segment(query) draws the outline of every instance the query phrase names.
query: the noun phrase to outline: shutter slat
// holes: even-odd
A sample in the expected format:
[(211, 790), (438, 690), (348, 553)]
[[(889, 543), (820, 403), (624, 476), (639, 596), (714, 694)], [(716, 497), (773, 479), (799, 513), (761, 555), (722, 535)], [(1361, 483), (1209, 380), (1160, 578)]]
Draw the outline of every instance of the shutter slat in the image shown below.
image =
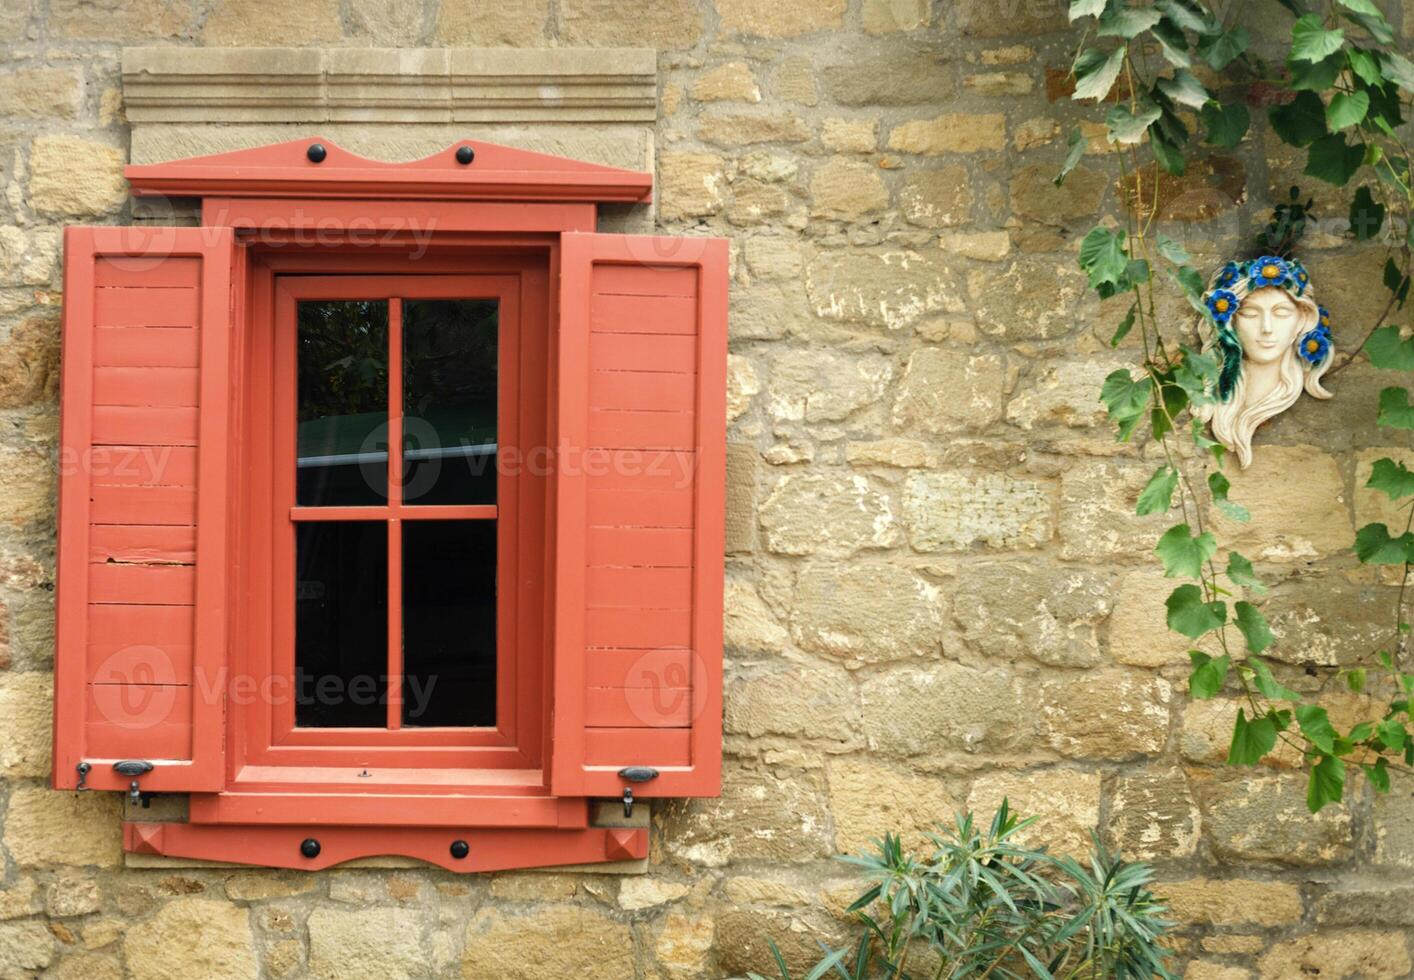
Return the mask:
[(562, 238), (557, 442), (561, 458), (583, 462), (556, 472), (555, 707), (550, 786), (556, 794), (618, 796), (627, 785), (617, 772), (629, 766), (654, 766), (657, 777), (632, 786), (635, 796), (713, 796), (720, 791), (723, 526), (725, 475), (726, 243), (722, 240), (568, 234)]
[(223, 738), (226, 655), (228, 455), (231, 389), (233, 233), (227, 228), (66, 228), (61, 435), (62, 442), (56, 616), (54, 785), (74, 788), (79, 762), (88, 762), (87, 788), (126, 790), (130, 780), (112, 771), (111, 762), (126, 758), (153, 761), (155, 769), (139, 779), (143, 791), (202, 792), (224, 788)]

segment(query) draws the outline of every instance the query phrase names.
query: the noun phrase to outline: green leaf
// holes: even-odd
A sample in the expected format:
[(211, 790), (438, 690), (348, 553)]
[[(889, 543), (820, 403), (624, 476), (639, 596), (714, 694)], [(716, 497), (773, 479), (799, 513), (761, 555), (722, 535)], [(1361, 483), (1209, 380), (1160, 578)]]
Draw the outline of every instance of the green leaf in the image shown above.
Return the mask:
[(1187, 39), (1182, 29), (1174, 25), (1172, 21), (1166, 17), (1151, 29), (1151, 36), (1159, 44), (1163, 58), (1175, 67), (1188, 68), (1192, 66), (1192, 59), (1189, 54)]
[(1077, 126), (1071, 129), (1067, 139), (1068, 151), (1059, 173), (1053, 179), (1053, 183), (1057, 186), (1061, 186), (1066, 176), (1078, 165), (1088, 145), (1088, 138), (1084, 136), (1081, 128)]
[(1386, 260), (1383, 271), (1382, 281), (1386, 288), (1393, 294), (1401, 308), (1407, 296), (1409, 287), (1409, 279), (1391, 257)]
[(1355, 194), (1350, 210), (1350, 227), (1358, 241), (1369, 240), (1377, 235), (1384, 222), (1386, 210), (1383, 205), (1375, 201), (1371, 192), (1367, 186), (1361, 186)]
[(1344, 186), (1359, 169), (1364, 159), (1364, 144), (1348, 144), (1344, 136), (1339, 134), (1331, 134), (1318, 139), (1310, 145), (1304, 174), (1338, 186)]
[(1190, 583), (1174, 589), (1166, 601), (1166, 622), (1170, 629), (1191, 639), (1197, 639), (1206, 633), (1221, 627), (1226, 620), (1226, 604), (1220, 601), (1204, 602), (1199, 587)]
[(1191, 257), (1179, 242), (1160, 232), (1157, 236), (1157, 251), (1165, 260), (1179, 267), (1187, 266), (1191, 261)]
[(1149, 7), (1132, 8), (1128, 7), (1118, 7), (1100, 18), (1097, 36), (1116, 36), (1129, 40), (1150, 29), (1157, 24), (1162, 15), (1159, 10)]
[(1330, 722), (1325, 708), (1309, 704), (1303, 704), (1296, 707), (1295, 714), (1300, 729), (1309, 741), (1324, 753), (1333, 753), (1337, 733)]
[(1276, 681), (1267, 664), (1258, 657), (1251, 656), (1244, 662), (1253, 672), (1252, 682), (1255, 689), (1266, 699), (1276, 701), (1300, 701), (1300, 695)]
[(1308, 14), (1298, 19), (1293, 25), (1291, 33), (1292, 41), (1289, 56), (1290, 60), (1313, 62), (1320, 61), (1339, 50), (1344, 41), (1344, 33), (1340, 30), (1326, 30), (1319, 14)]
[(1361, 90), (1352, 93), (1336, 92), (1326, 109), (1326, 122), (1328, 130), (1335, 132), (1357, 124), (1366, 117), (1370, 104), (1369, 95)]
[(1377, 420), (1378, 426), (1399, 429), (1414, 429), (1414, 406), (1410, 406), (1408, 390), (1400, 387), (1389, 387), (1382, 390), (1379, 397), (1379, 413)]
[(1343, 762), (1331, 755), (1324, 755), (1312, 769), (1309, 776), (1307, 795), (1308, 810), (1313, 813), (1319, 812), (1325, 805), (1342, 800), (1345, 774), (1345, 766)]
[(1352, 48), (1346, 51), (1348, 63), (1353, 74), (1368, 85), (1379, 86), (1383, 84), (1384, 77), (1375, 54), (1359, 48)]
[(1379, 740), (1389, 749), (1396, 752), (1402, 750), (1409, 740), (1408, 731), (1398, 719), (1390, 718), (1379, 723), (1376, 730)]
[(1290, 77), (1286, 87), (1292, 91), (1301, 92), (1323, 93), (1331, 89), (1346, 66), (1346, 60), (1342, 54), (1338, 53), (1317, 62), (1311, 62), (1288, 60), (1287, 65)]
[(1387, 761), (1383, 758), (1379, 758), (1374, 765), (1361, 765), (1371, 784), (1378, 793), (1388, 793), (1390, 788), (1390, 781)]
[(1375, 368), (1398, 371), (1414, 371), (1414, 336), (1407, 339), (1401, 339), (1399, 326), (1385, 326), (1374, 331), (1367, 340), (1363, 348)]
[(1392, 52), (1380, 52), (1379, 56), (1384, 68), (1384, 74), (1392, 80), (1401, 88), (1414, 94), (1414, 62), (1400, 54)]
[(1414, 473), (1409, 470), (1404, 463), (1387, 458), (1380, 458), (1373, 463), (1370, 477), (1364, 486), (1384, 494), (1394, 501), (1414, 495)]
[(1080, 268), (1087, 273), (1092, 288), (1105, 283), (1115, 283), (1120, 282), (1128, 266), (1129, 258), (1125, 250), (1125, 238), (1123, 234), (1097, 225), (1082, 240), (1078, 260)]
[(1199, 700), (1209, 700), (1223, 688), (1230, 665), (1230, 658), (1225, 655), (1214, 659), (1202, 651), (1188, 651), (1193, 667), (1189, 680), (1189, 690), (1192, 697)]
[(1214, 23), (1210, 15), (1198, 4), (1181, 0), (1157, 0), (1155, 7), (1178, 28), (1193, 31), (1201, 35), (1213, 32)]
[(1137, 115), (1133, 114), (1127, 105), (1117, 105), (1111, 108), (1106, 116), (1106, 122), (1109, 142), (1127, 144), (1139, 144), (1149, 128), (1161, 115), (1161, 108), (1151, 103), (1143, 103)]
[(1230, 482), (1221, 472), (1212, 472), (1208, 478), (1208, 483), (1214, 503), (1223, 514), (1233, 520), (1244, 523), (1250, 521), (1251, 515), (1247, 508), (1229, 500)]
[(1340, 5), (1350, 12), (1347, 15), (1350, 19), (1359, 24), (1379, 43), (1387, 44), (1393, 41), (1394, 33), (1383, 13), (1369, 0), (1339, 0)]
[(1118, 326), (1110, 340), (1111, 347), (1117, 347), (1120, 343), (1130, 332), (1135, 322), (1138, 311), (1138, 304), (1136, 300), (1130, 307), (1125, 317)]
[(1228, 763), (1232, 765), (1255, 765), (1276, 745), (1277, 729), (1274, 721), (1269, 717), (1263, 717), (1247, 720), (1244, 709), (1240, 708), (1235, 722), (1233, 736), (1228, 755)]
[(1264, 616), (1255, 606), (1244, 601), (1238, 601), (1235, 605), (1235, 624), (1244, 637), (1249, 651), (1253, 654), (1260, 654), (1274, 642), (1274, 637)]
[(1152, 380), (1146, 376), (1136, 382), (1127, 369), (1118, 369), (1106, 377), (1102, 385), (1100, 400), (1106, 406), (1107, 412), (1112, 419), (1117, 420), (1141, 414), (1147, 408), (1152, 388)]
[(1238, 26), (1219, 33), (1206, 35), (1200, 38), (1198, 45), (1198, 54), (1216, 71), (1220, 71), (1246, 51), (1250, 43), (1249, 35), (1245, 28)]
[(1107, 0), (1071, 0), (1068, 15), (1071, 23), (1082, 17), (1089, 16), (1098, 17), (1104, 11)]
[(1083, 52), (1077, 61), (1074, 69), (1076, 84), (1072, 99), (1077, 100), (1086, 99), (1103, 100), (1108, 96), (1122, 67), (1126, 51), (1126, 47), (1120, 46), (1107, 55), (1093, 49)]
[(1326, 134), (1325, 107), (1320, 97), (1311, 92), (1300, 92), (1291, 103), (1269, 109), (1268, 117), (1273, 129), (1283, 141), (1292, 146), (1305, 147)]
[(1165, 465), (1156, 470), (1139, 495), (1136, 512), (1140, 516), (1165, 512), (1171, 507), (1173, 494), (1178, 484), (1178, 471), (1172, 467)]
[(1194, 537), (1188, 524), (1180, 524), (1171, 528), (1162, 535), (1154, 549), (1164, 566), (1166, 577), (1178, 577), (1201, 578), (1204, 563), (1212, 558), (1216, 550), (1216, 540), (1209, 531)]
[(1175, 176), (1183, 176), (1186, 166), (1186, 161), (1178, 145), (1159, 130), (1151, 130), (1150, 148), (1155, 159), (1166, 172)]
[(1357, 694), (1362, 693), (1365, 687), (1367, 679), (1367, 671), (1363, 668), (1352, 668), (1346, 672), (1345, 676), (1348, 689)]
[(1257, 594), (1264, 594), (1266, 590), (1256, 576), (1251, 561), (1237, 552), (1229, 552), (1226, 573), (1230, 581), (1237, 585), (1251, 590)]
[(1232, 149), (1238, 145), (1250, 127), (1250, 115), (1247, 107), (1239, 103), (1224, 105), (1214, 102), (1210, 102), (1203, 106), (1200, 115), (1205, 132), (1205, 142), (1226, 149)]
[(1379, 564), (1402, 565), (1414, 558), (1414, 532), (1406, 532), (1395, 538), (1391, 537), (1387, 526), (1382, 523), (1373, 523), (1358, 529), (1353, 550), (1360, 562), (1368, 564)]
[(1177, 69), (1170, 78), (1159, 78), (1156, 83), (1158, 89), (1172, 101), (1198, 110), (1210, 101), (1211, 97), (1201, 82), (1187, 70)]

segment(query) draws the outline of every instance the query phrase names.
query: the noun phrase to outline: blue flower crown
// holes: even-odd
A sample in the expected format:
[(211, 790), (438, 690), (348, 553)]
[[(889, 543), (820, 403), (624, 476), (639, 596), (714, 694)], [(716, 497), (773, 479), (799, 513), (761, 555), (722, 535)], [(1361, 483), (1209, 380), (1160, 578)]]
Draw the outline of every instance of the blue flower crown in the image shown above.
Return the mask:
[[(1215, 274), (1203, 302), (1216, 333), (1216, 343), (1223, 357), (1218, 386), (1219, 395), (1225, 402), (1230, 396), (1241, 373), (1242, 347), (1231, 321), (1246, 295), (1260, 288), (1275, 287), (1283, 289), (1300, 299), (1311, 286), (1309, 274), (1300, 261), (1273, 256), (1264, 256), (1241, 262), (1228, 262)], [(1296, 350), (1308, 371), (1325, 363), (1330, 355), (1332, 338), (1328, 310), (1318, 305), (1319, 319), (1317, 326), (1301, 337)]]

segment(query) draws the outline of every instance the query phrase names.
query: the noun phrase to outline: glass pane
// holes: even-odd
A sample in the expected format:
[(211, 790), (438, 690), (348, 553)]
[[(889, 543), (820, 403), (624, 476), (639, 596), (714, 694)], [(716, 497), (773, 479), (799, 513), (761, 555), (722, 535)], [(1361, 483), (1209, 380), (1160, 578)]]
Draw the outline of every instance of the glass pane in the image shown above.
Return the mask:
[(307, 301), (298, 303), (298, 370), (297, 503), (302, 506), (379, 505), (386, 503), (387, 471), (388, 337), (388, 301)]
[(296, 526), (296, 644), (295, 664), (296, 724), (301, 727), (341, 727), (386, 728), (388, 584), (387, 525), (382, 522), (297, 522)]
[(496, 522), (491, 520), (403, 522), (403, 568), (404, 724), (411, 726), (494, 726), (496, 719)]
[(403, 307), (404, 411), (405, 472), (403, 498), (407, 504), (487, 504), (496, 502), (498, 319), (498, 303), (493, 300), (405, 300)]

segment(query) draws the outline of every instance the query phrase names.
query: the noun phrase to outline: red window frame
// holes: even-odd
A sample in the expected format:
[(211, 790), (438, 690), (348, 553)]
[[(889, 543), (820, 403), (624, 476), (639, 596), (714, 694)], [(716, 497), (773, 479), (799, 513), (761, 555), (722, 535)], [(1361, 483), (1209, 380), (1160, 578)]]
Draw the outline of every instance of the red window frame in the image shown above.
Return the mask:
[[(724, 240), (596, 235), (596, 203), (648, 201), (650, 176), (477, 143), (471, 171), (456, 148), (405, 165), (367, 162), (316, 138), (127, 172), (137, 193), (201, 195), (203, 228), (72, 230), (66, 234), (65, 447), (87, 443), (83, 414), (101, 405), (87, 375), (71, 380), (69, 352), (105, 324), (91, 312), (96, 266), (114, 255), (138, 257), (156, 280), (174, 255), (202, 258), (202, 467), (229, 477), (198, 482), (202, 513), (197, 569), (209, 610), (219, 610), (225, 636), (199, 631), (190, 689), (197, 731), (189, 765), (145, 736), (121, 742), (83, 722), (85, 686), (102, 683), (84, 672), (82, 643), (60, 642), (54, 784), (61, 788), (128, 789), (116, 748), (156, 759), (140, 789), (191, 792), (188, 824), (127, 823), (124, 840), (129, 851), (316, 869), (358, 857), (396, 852), (461, 871), (642, 859), (647, 853), (646, 830), (590, 824), (590, 797), (716, 795), (720, 778), (720, 649), (727, 248)], [(594, 544), (605, 519), (628, 540), (653, 521), (666, 489), (631, 472), (612, 476), (552, 464), (544, 479), (524, 471), (495, 507), (498, 528), (515, 541), (498, 545), (499, 564), (513, 562), (515, 649), (510, 698), (494, 729), (303, 730), (258, 696), (241, 704), (240, 688), (293, 663), (289, 610), (280, 601), (293, 579), (261, 574), (289, 556), (292, 518), (354, 515), (298, 513), (292, 502), (294, 299), (308, 289), (332, 298), (415, 296), (422, 290), (468, 299), (468, 274), (495, 283), (503, 321), (514, 306), (519, 371), (501, 399), (514, 398), (519, 442), (550, 448), (558, 460), (654, 450), (665, 437), (639, 416), (663, 410), (640, 384), (619, 404), (601, 404), (589, 377), (615, 371), (671, 374), (696, 394), (692, 419), (678, 419), (672, 440), (691, 439), (692, 480), (675, 489), (674, 515), (692, 514), (691, 651), (682, 650), (681, 630), (662, 631), (651, 599), (612, 602), (614, 625), (647, 613), (630, 633), (584, 635), (585, 626), (606, 627), (604, 588), (633, 592), (628, 582), (656, 576), (602, 569), (658, 565), (647, 553), (622, 562)], [(78, 529), (61, 536), (60, 605), (74, 610), (86, 599), (78, 558), (94, 522), (81, 502), (87, 480), (65, 482), (64, 520)], [(470, 859), (447, 845), (460, 828), (475, 828)], [(324, 850), (311, 856), (301, 843), (317, 827)], [(394, 504), (366, 515), (407, 519)], [(163, 488), (145, 487), (140, 495), (149, 507)], [(661, 689), (675, 707), (666, 712), (652, 695)]]

